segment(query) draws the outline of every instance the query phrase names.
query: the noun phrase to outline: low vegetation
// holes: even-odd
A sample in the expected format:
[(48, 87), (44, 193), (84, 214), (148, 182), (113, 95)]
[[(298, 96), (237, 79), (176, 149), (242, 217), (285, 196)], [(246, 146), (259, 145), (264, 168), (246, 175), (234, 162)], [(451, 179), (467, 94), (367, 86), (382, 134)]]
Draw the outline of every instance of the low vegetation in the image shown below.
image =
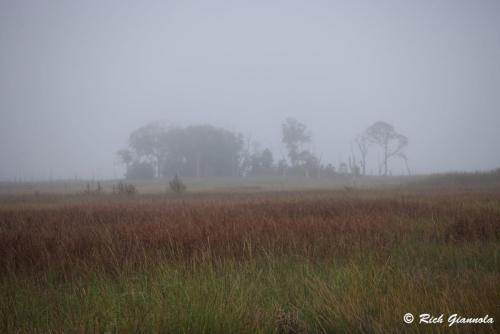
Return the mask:
[[(4, 198), (0, 205), (0, 332), (55, 332), (72, 331), (95, 332), (131, 332), (135, 331), (213, 333), (385, 332), (389, 330), (419, 332), (423, 327), (403, 324), (402, 318), (405, 313), (456, 313), (471, 316), (489, 315), (500, 321), (499, 307), (500, 194), (494, 193), (459, 193), (421, 194), (378, 192), (314, 192), (235, 194), (190, 194), (182, 197), (102, 195), (95, 199), (89, 196), (78, 199), (59, 196)], [(455, 325), (453, 331), (494, 332), (495, 325)], [(433, 329), (447, 329), (445, 323)]]
[(182, 193), (186, 191), (186, 186), (185, 184), (180, 177), (176, 174), (173, 179), (169, 182), (169, 189), (170, 191), (175, 193), (178, 194)]
[(467, 172), (446, 173), (429, 175), (422, 179), (410, 182), (410, 187), (417, 189), (451, 189), (472, 190), (470, 189), (496, 190), (500, 189), (500, 168), (487, 172), (479, 172), (473, 173)]

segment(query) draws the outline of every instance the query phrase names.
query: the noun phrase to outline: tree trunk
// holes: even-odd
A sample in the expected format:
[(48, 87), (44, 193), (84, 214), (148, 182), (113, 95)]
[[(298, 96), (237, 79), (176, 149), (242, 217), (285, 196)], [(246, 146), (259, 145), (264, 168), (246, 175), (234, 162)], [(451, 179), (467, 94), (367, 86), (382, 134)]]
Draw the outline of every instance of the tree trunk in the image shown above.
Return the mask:
[(158, 157), (153, 157), (155, 158), (151, 159), (151, 162), (154, 168), (154, 173), (155, 178), (159, 178), (159, 162)]
[(387, 161), (388, 163), (388, 143), (387, 140), (384, 144), (384, 176), (387, 176), (388, 174), (388, 166)]
[(196, 174), (197, 178), (200, 178), (201, 171), (200, 170), (200, 153), (197, 153), (196, 160)]

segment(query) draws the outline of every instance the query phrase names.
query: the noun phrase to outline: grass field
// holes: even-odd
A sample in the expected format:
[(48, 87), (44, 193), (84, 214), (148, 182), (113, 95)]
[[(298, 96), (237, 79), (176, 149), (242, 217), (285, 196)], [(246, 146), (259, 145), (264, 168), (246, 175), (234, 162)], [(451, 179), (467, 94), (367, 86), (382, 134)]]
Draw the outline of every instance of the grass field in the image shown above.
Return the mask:
[[(125, 196), (109, 195), (33, 195), (3, 196), (0, 202), (0, 332), (146, 332), (179, 333), (295, 333), (482, 332), (493, 333), (499, 330), (500, 312), (500, 192), (437, 192), (365, 191), (324, 191), (187, 194), (180, 196), (152, 195)], [(408, 313), (444, 314), (445, 323), (432, 325), (404, 324), (403, 315)], [(469, 317), (493, 316), (495, 324), (458, 324), (448, 328), (446, 317), (454, 313)]]
[[(447, 190), (464, 191), (469, 190), (500, 191), (500, 169), (488, 172), (474, 173), (452, 173), (442, 174), (386, 177), (382, 176), (363, 176), (339, 175), (317, 178), (311, 177), (289, 176), (214, 177), (198, 178), (183, 178), (188, 190), (195, 193), (207, 192), (211, 193), (230, 192), (253, 192), (319, 190), (343, 190), (347, 187), (359, 190), (370, 190), (379, 189), (423, 191), (438, 190)], [(48, 195), (66, 195), (83, 194), (89, 189), (94, 191), (99, 184), (104, 192), (110, 193), (120, 180), (53, 180), (55, 181), (22, 182), (0, 182), (0, 197), (37, 194)], [(126, 181), (135, 187), (140, 194), (166, 194), (170, 178), (151, 180), (138, 180)]]
[[(188, 190), (195, 193), (206, 192), (212, 193), (217, 192), (257, 192), (280, 191), (321, 190), (342, 190), (346, 187), (365, 189), (396, 188), (404, 186), (414, 181), (423, 180), (422, 176), (383, 177), (379, 176), (353, 177), (349, 175), (337, 175), (333, 177), (310, 178), (295, 176), (268, 176), (246, 177), (229, 177), (183, 178)], [(104, 192), (111, 192), (113, 187), (121, 180), (108, 180), (104, 181), (88, 180), (59, 180), (61, 181), (25, 182), (0, 182), (0, 196), (14, 195), (53, 194), (80, 194), (86, 192), (88, 186), (94, 191), (97, 187), (97, 182), (101, 185)], [(172, 178), (163, 178), (152, 180), (130, 180), (126, 183), (133, 184), (140, 194), (165, 194), (168, 190), (168, 185)]]

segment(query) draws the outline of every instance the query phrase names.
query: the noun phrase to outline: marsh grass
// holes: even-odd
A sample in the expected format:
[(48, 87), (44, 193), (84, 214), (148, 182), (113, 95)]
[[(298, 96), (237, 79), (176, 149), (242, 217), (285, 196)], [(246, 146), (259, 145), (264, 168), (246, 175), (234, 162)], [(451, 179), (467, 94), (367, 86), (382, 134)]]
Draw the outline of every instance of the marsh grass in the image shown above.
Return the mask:
[(71, 198), (56, 197), (4, 201), (0, 208), (0, 331), (5, 332), (151, 332), (186, 333), (298, 333), (321, 332), (329, 333), (452, 332), (496, 332), (498, 324), (457, 326), (404, 324), (402, 318), (405, 313), (458, 314), (483, 317), (486, 313), (500, 321), (499, 257), (500, 251), (500, 195), (493, 193), (430, 193), (422, 194), (381, 192), (302, 192), (295, 193), (190, 195), (181, 199), (159, 196), (115, 197), (111, 196)]

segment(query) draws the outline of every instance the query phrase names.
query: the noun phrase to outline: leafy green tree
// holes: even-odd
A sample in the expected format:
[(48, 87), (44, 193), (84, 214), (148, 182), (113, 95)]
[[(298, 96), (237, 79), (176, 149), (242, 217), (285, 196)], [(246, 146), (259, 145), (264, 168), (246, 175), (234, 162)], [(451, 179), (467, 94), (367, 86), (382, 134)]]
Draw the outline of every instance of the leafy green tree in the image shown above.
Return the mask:
[(287, 118), (285, 122), (282, 126), (282, 141), (285, 145), (288, 151), (288, 155), (290, 160), (292, 169), (298, 172), (304, 173), (307, 177), (314, 174), (318, 175), (320, 170), (320, 161), (313, 153), (308, 150), (304, 149), (304, 146), (311, 141), (311, 133), (304, 124), (299, 122), (295, 119), (291, 118)]
[(262, 167), (266, 172), (271, 171), (273, 168), (273, 155), (270, 149), (268, 148), (267, 148), (262, 151), (261, 158), (260, 157)]
[(122, 149), (117, 152), (117, 155), (121, 162), (126, 165), (127, 170), (132, 162), (134, 161), (134, 157), (132, 151), (128, 149)]
[(163, 138), (168, 131), (168, 127), (163, 122), (153, 122), (136, 130), (129, 136), (129, 146), (139, 158), (145, 158), (152, 164), (155, 169), (155, 174), (157, 177), (161, 176), (161, 167), (165, 153), (165, 148), (162, 144)]
[(209, 125), (202, 125), (190, 126), (186, 128), (168, 127), (163, 123), (155, 122), (138, 129), (131, 134), (129, 140), (129, 150), (121, 150), (119, 154), (122, 161), (128, 165), (129, 169), (133, 163), (148, 163), (154, 167), (156, 177), (165, 176), (172, 176), (176, 174), (186, 176), (221, 176), (238, 175), (241, 163), (243, 142), (241, 134), (231, 132), (227, 130)]
[(288, 151), (288, 155), (293, 168), (302, 163), (301, 156), (303, 152), (303, 146), (311, 141), (311, 136), (310, 132), (304, 124), (300, 122), (293, 118), (287, 118), (285, 122), (282, 126), (282, 141), (285, 145)]

